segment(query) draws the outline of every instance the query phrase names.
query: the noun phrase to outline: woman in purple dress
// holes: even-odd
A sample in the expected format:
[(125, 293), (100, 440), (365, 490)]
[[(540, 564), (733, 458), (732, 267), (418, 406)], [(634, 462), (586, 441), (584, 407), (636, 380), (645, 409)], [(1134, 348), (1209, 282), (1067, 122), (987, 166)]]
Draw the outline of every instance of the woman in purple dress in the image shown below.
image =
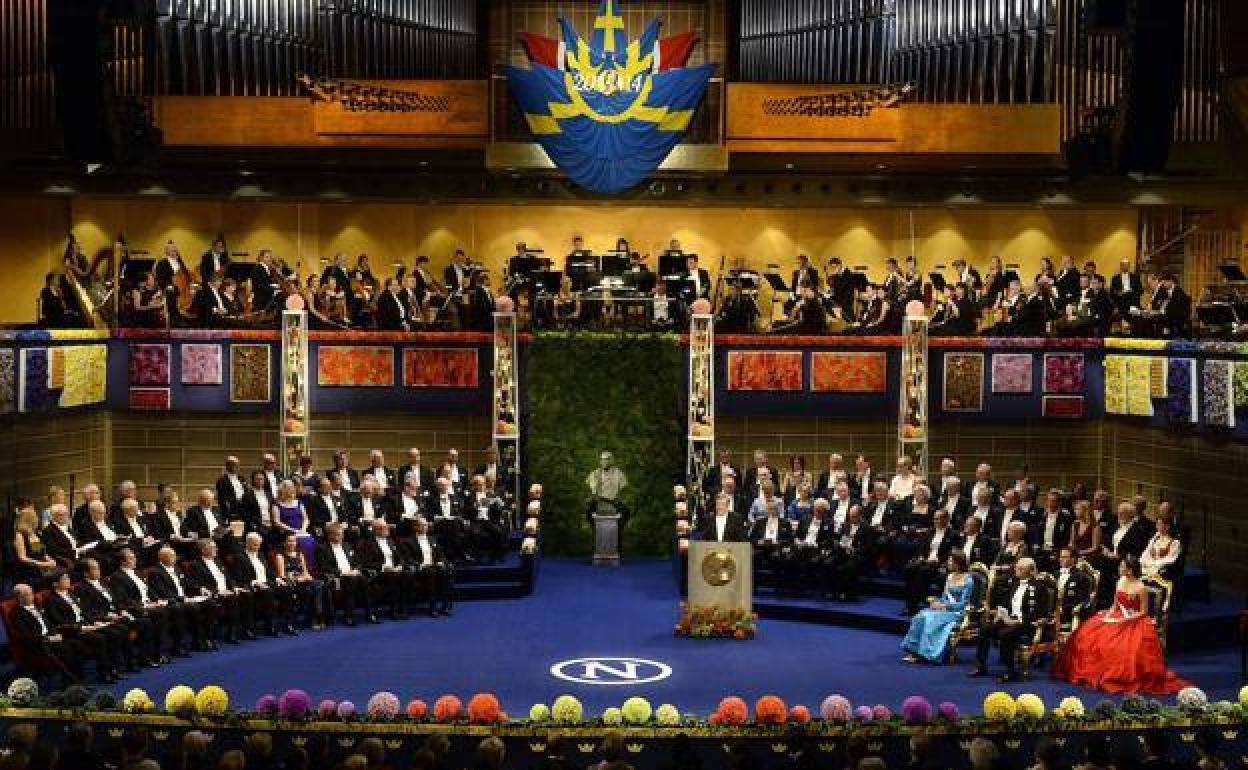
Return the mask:
[(294, 482), (288, 479), (281, 482), (278, 487), (277, 499), (274, 504), (273, 520), (284, 536), (294, 535), (299, 548), (305, 555), (309, 563), (314, 561), (316, 540), (308, 530), (310, 522), (304, 505), (297, 495), (297, 488)]

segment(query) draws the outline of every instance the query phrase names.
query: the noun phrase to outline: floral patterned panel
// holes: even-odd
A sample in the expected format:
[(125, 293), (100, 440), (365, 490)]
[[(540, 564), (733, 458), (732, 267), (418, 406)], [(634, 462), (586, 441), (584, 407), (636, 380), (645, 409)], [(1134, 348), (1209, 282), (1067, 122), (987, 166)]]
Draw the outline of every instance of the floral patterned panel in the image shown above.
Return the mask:
[(63, 388), (65, 383), (66, 347), (49, 348), (48, 388), (52, 390), (59, 390)]
[(132, 410), (145, 411), (168, 411), (171, 407), (171, 388), (143, 387), (131, 387), (129, 391), (129, 405)]
[(1243, 409), (1248, 408), (1248, 362), (1235, 362), (1233, 375), (1234, 387), (1234, 406), (1239, 409)]
[(80, 345), (64, 347), (64, 383), (59, 402), (60, 407), (73, 407), (101, 403), (106, 400), (107, 368), (108, 349), (106, 345)]
[(230, 344), (230, 401), (237, 403), (268, 403), (271, 399), (271, 365), (270, 344)]
[(801, 391), (803, 387), (803, 353), (799, 351), (729, 351), (728, 356), (728, 390), (749, 391)]
[(944, 357), (943, 401), (942, 406), (944, 411), (978, 412), (983, 410), (984, 365), (984, 355), (980, 353), (946, 353)]
[(222, 349), (220, 344), (183, 343), (180, 350), (181, 379), (182, 385), (221, 385), (223, 381), (223, 370)]
[(1135, 416), (1154, 416), (1154, 408), (1151, 396), (1151, 357), (1131, 355), (1125, 357), (1126, 364), (1127, 414)]
[(887, 391), (887, 354), (883, 352), (813, 352), (811, 367), (811, 390), (815, 392), (882, 393)]
[(170, 382), (170, 344), (137, 343), (130, 345), (130, 386), (168, 386)]
[(1172, 422), (1180, 422), (1193, 423), (1198, 422), (1196, 380), (1194, 360), (1186, 358), (1170, 358), (1167, 377), (1168, 393), (1166, 404), (1166, 416)]
[(1168, 359), (1163, 356), (1158, 356), (1150, 359), (1150, 397), (1155, 400), (1165, 399), (1167, 396), (1167, 383)]
[(317, 381), (320, 386), (371, 387), (388, 387), (394, 385), (395, 377), (393, 347), (365, 347), (327, 346), (321, 345), (317, 354)]
[(478, 361), (478, 353), (476, 349), (468, 348), (457, 349), (435, 348), (408, 348), (403, 351), (403, 383), (405, 387), (477, 388), (479, 384)]
[(1027, 395), (1031, 394), (1033, 389), (1032, 382), (1033, 356), (1029, 353), (1022, 354), (992, 354), (992, 393), (997, 394), (1016, 394)]
[(1044, 395), (1042, 402), (1042, 413), (1044, 417), (1074, 419), (1083, 418), (1085, 408), (1084, 397), (1080, 396)]
[(1125, 357), (1111, 354), (1106, 356), (1103, 361), (1104, 373), (1104, 406), (1106, 414), (1127, 415), (1127, 389)]
[(1085, 359), (1082, 353), (1049, 353), (1044, 355), (1044, 393), (1082, 395), (1085, 388)]
[(1201, 384), (1204, 421), (1209, 426), (1233, 428), (1235, 424), (1233, 372), (1231, 362), (1223, 360), (1207, 360), (1203, 362)]
[(50, 410), (55, 403), (56, 395), (47, 387), (48, 381), (49, 356), (47, 348), (26, 348), (21, 350), (20, 367), (19, 408), (20, 412), (40, 412)]
[(0, 349), (0, 414), (9, 414), (17, 409), (17, 388), (16, 355), (13, 348)]

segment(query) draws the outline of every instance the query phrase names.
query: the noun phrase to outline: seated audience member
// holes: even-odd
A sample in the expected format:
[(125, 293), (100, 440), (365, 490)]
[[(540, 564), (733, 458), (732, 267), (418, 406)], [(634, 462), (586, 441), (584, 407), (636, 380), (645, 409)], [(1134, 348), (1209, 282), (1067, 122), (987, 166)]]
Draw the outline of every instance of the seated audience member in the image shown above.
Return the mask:
[(136, 671), (140, 665), (158, 666), (169, 661), (161, 655), (161, 640), (165, 632), (165, 626), (162, 615), (149, 615), (141, 611), (133, 612), (128, 611), (110, 587), (102, 581), (100, 563), (90, 558), (83, 560), (82, 567), (84, 580), (75, 588), (75, 595), (88, 622), (94, 624), (113, 624), (118, 630), (118, 645), (123, 658), (122, 663), (127, 670)]
[(781, 501), (777, 498), (772, 498), (768, 501), (765, 515), (755, 520), (751, 525), (748, 538), (753, 546), (756, 564), (771, 569), (776, 567), (781, 553), (793, 538), (789, 520), (781, 515)]
[(305, 554), (298, 548), (295, 536), (287, 535), (274, 555), (274, 565), (273, 574), (278, 581), (283, 581), (293, 591), (295, 606), (294, 611), (296, 615), (301, 612), (307, 619), (307, 625), (314, 630), (320, 630), (324, 628), (332, 612), (326, 593), (325, 581), (313, 575)]
[(1101, 573), (1099, 606), (1109, 606), (1112, 595), (1112, 587), (1117, 579), (1121, 562), (1128, 557), (1138, 561), (1154, 535), (1154, 525), (1138, 513), (1137, 507), (1128, 502), (1121, 502), (1117, 508), (1114, 528), (1108, 539), (1103, 541), (1098, 567)]
[(1039, 588), (1034, 584), (1035, 562), (1026, 556), (1014, 562), (1012, 577), (1008, 579), (1003, 591), (998, 592), (990, 607), (990, 615), (982, 624), (977, 647), (975, 668), (971, 671), (971, 676), (986, 676), (989, 653), (994, 641), (999, 649), (1000, 659), (1005, 668), (1005, 674), (998, 679), (1002, 682), (1018, 681), (1015, 651), (1021, 640), (1030, 638), (1043, 610)]
[(13, 553), (15, 560), (15, 575), (18, 581), (40, 585), (58, 569), (58, 562), (48, 553), (43, 541), (38, 532), (38, 515), (33, 507), (27, 505), (20, 509), (16, 517), (13, 544)]
[(1159, 695), (1175, 693), (1190, 685), (1167, 669), (1156, 628), (1148, 612), (1148, 590), (1140, 580), (1141, 572), (1136, 557), (1126, 556), (1119, 562), (1119, 577), (1113, 587), (1113, 603), (1110, 609), (1098, 613), (1080, 625), (1063, 646), (1054, 667), (1054, 675), (1066, 681), (1111, 693), (1141, 693)]
[(1089, 615), (1094, 607), (1096, 597), (1092, 593), (1092, 578), (1084, 571), (1076, 568), (1079, 560), (1074, 549), (1070, 546), (1065, 546), (1059, 550), (1058, 569), (1056, 576), (1056, 600), (1061, 609), (1062, 631), (1069, 631), (1076, 620), (1080, 622)]
[(905, 567), (905, 606), (903, 613), (908, 616), (914, 615), (936, 581), (942, 577), (942, 569), (948, 558), (949, 553), (956, 547), (958, 538), (956, 534), (949, 525), (949, 517), (944, 511), (938, 510), (933, 516), (933, 528), (926, 538), (920, 543), (916, 555)]
[(384, 601), (390, 606), (392, 619), (406, 618), (409, 613), (408, 603), (413, 596), (415, 585), (414, 567), (410, 562), (407, 554), (390, 536), (389, 524), (384, 520), (378, 519), (372, 523), (369, 533), (356, 541), (355, 548), (362, 569), (372, 576), (371, 581), (380, 591)]
[(300, 455), (298, 462), (298, 468), (291, 475), (291, 480), (295, 481), (301, 492), (306, 493), (311, 492), (315, 490), (321, 477), (320, 473), (315, 470), (313, 458), (309, 455)]
[(983, 519), (976, 516), (970, 516), (965, 519), (962, 528), (962, 541), (958, 549), (963, 553), (969, 564), (991, 565), (996, 560), (998, 544), (991, 536), (982, 533)]
[(205, 537), (199, 543), (200, 557), (191, 561), (187, 569), (187, 576), (194, 592), (201, 596), (210, 598), (210, 604), (223, 620), (223, 641), (228, 644), (237, 644), (241, 639), (256, 639), (254, 630), (255, 608), (254, 594), (246, 588), (236, 584), (221, 561), (217, 559), (218, 551), (216, 542)]
[(1058, 551), (1069, 543), (1073, 515), (1062, 507), (1062, 495), (1059, 489), (1050, 489), (1045, 498), (1044, 510), (1033, 517), (1028, 537), (1028, 542), (1033, 556), (1042, 570), (1051, 572), (1057, 563)]
[(812, 512), (814, 502), (812, 485), (803, 483), (798, 486), (796, 494), (785, 510), (785, 516), (795, 527)]
[(888, 486), (889, 498), (895, 501), (902, 501), (912, 496), (915, 485), (921, 481), (914, 472), (912, 458), (903, 456), (898, 459), (895, 473)]
[[(348, 516), (342, 499), (334, 493), (334, 485), (328, 477), (323, 476), (318, 479), (315, 491), (304, 496), (304, 507), (310, 521), (310, 532), (317, 538), (323, 537), (325, 527), (330, 523), (347, 522)], [(367, 478), (361, 485), (361, 494), (366, 486), (375, 490), (377, 482)], [(284, 535), (293, 533), (285, 532)]]
[(713, 515), (707, 517), (699, 533), (700, 539), (715, 542), (743, 542), (747, 540), (746, 518), (741, 513), (733, 513), (729, 511), (729, 496), (725, 493), (721, 492), (715, 499)]
[(945, 585), (941, 597), (928, 601), (928, 606), (913, 617), (908, 631), (900, 646), (906, 653), (904, 660), (909, 663), (923, 661), (940, 664), (946, 659), (952, 632), (961, 620), (965, 611), (975, 596), (976, 584), (968, 572), (968, 560), (961, 550), (950, 551), (947, 564)]
[(911, 498), (893, 503), (893, 521), (895, 526), (892, 547), (893, 554), (896, 561), (901, 562), (908, 561), (917, 545), (931, 529), (935, 508), (931, 505), (929, 488), (924, 483), (914, 486)]
[(97, 542), (83, 542), (71, 532), (69, 525), (69, 511), (67, 506), (57, 504), (50, 508), (51, 519), (40, 534), (47, 553), (51, 557), (64, 569), (72, 568), (78, 559), (92, 552), (96, 548)]
[(398, 532), (399, 536), (406, 536), (411, 520), (423, 511), (423, 502), (419, 496), (414, 496), (414, 489), (411, 484), (411, 479), (404, 482), (398, 495), (394, 498), (383, 496), (375, 480), (366, 479), (361, 482), (359, 497), (354, 499), (348, 512), (347, 522), (349, 539), (353, 540), (361, 534), (371, 530), (373, 520), (397, 521)]
[(1012, 524), (1016, 522), (1023, 524), (1024, 533), (1028, 526), (1025, 512), (1020, 508), (1021, 498), (1017, 490), (1011, 488), (1006, 490), (1002, 496), (1002, 507), (997, 510), (997, 518), (986, 523), (988, 533), (1004, 545), (1008, 538), (1008, 531)]
[(945, 477), (942, 481), (942, 492), (935, 502), (935, 507), (946, 511), (950, 517), (951, 524), (960, 530), (970, 512), (972, 501), (962, 494), (962, 483), (960, 479), (955, 477)]
[(266, 561), (262, 552), (263, 538), (257, 533), (250, 533), (244, 537), (244, 550), (234, 557), (230, 564), (232, 580), (239, 590), (250, 592), (256, 618), (263, 623), (269, 636), (276, 636), (279, 629), (290, 635), (297, 635), (295, 624), (296, 598), (293, 586), (283, 578), (278, 577)]
[(431, 616), (443, 615), (448, 616), (452, 614), (452, 599), (454, 591), (454, 568), (446, 558), (435, 536), (430, 534), (428, 521), (419, 516), (413, 523), (413, 534), (406, 544), (409, 551), (409, 557), (415, 569), (418, 582), (423, 583), (428, 599), (428, 611)]
[(144, 564), (153, 564), (156, 559), (156, 552), (161, 544), (159, 539), (150, 532), (140, 512), (138, 500), (129, 499), (122, 502), (121, 507), (121, 516), (116, 525), (116, 531), (119, 536), (127, 539), (126, 544), (135, 549), (140, 558), (140, 562)]
[(796, 497), (797, 487), (804, 483), (813, 484), (813, 476), (806, 468), (806, 462), (803, 455), (792, 455), (790, 459), (790, 465), (782, 477), (779, 489), (779, 494), (787, 504)]
[(240, 462), (236, 456), (226, 456), (224, 463), (224, 471), (215, 484), (216, 497), (228, 518), (237, 518), (236, 510), (241, 502), (248, 486), (239, 472)]
[(182, 534), (199, 540), (210, 539), (222, 544), (233, 544), (233, 537), (225, 515), (215, 503), (215, 494), (211, 489), (205, 488), (200, 490), (197, 496), (197, 504), (188, 509), (182, 525)]
[[(121, 610), (136, 619), (144, 619), (152, 624), (156, 637), (154, 644), (158, 654), (162, 636), (168, 633), (174, 655), (187, 655), (181, 639), (190, 633), (190, 622), (195, 619), (189, 616), (184, 607), (171, 605), (169, 601), (159, 598), (149, 587), (149, 583), (137, 571), (137, 561), (134, 551), (129, 548), (123, 548), (120, 553), (120, 567), (110, 578), (109, 585), (116, 603)], [(160, 662), (167, 662), (167, 658), (160, 656)]]
[(831, 592), (831, 581), (832, 575), (830, 570), (837, 533), (828, 514), (829, 504), (825, 498), (814, 500), (810, 513), (803, 517), (784, 556), (786, 563), (783, 570), (787, 574), (790, 589), (800, 586), (813, 586), (820, 595)]
[[(88, 507), (89, 518), (79, 529), (79, 541), (96, 543), (92, 553), (106, 564), (110, 572), (116, 562), (116, 548), (128, 544), (128, 537), (120, 536), (107, 521), (108, 514), (103, 502), (96, 501)], [(137, 505), (137, 501), (131, 498), (124, 501), (124, 504)]]
[(356, 626), (355, 611), (358, 602), (363, 604), (368, 621), (373, 624), (379, 622), (372, 610), (368, 578), (361, 569), (360, 563), (352, 548), (343, 541), (343, 528), (341, 524), (332, 524), (326, 527), (325, 541), (316, 548), (316, 561), (319, 571), (326, 583), (326, 595), (331, 603), (329, 610), (329, 624), (334, 621), (336, 607), (343, 606), (345, 625)]
[(483, 475), (474, 475), (471, 480), (469, 489), (465, 492), (464, 505), (465, 515), (469, 517), (468, 527), (471, 546), (476, 560), (495, 564), (501, 563), (506, 552), (508, 532), (506, 515), (502, 501), (487, 490), (486, 479)]
[(394, 470), (385, 465), (384, 452), (374, 449), (369, 452), (369, 467), (364, 470), (364, 475), (371, 475), (376, 482), (380, 491), (387, 496), (399, 483)]
[(435, 481), (436, 492), (428, 498), (426, 503), (427, 519), (431, 521), (433, 530), (452, 561), (457, 563), (468, 559), (468, 528), (463, 514), (461, 497), (453, 493), (452, 481), (448, 477), (442, 476)]
[(1168, 515), (1159, 515), (1155, 521), (1156, 531), (1140, 556), (1140, 563), (1144, 575), (1155, 575), (1176, 583), (1181, 576), (1182, 541), (1171, 532), (1174, 528), (1174, 520)]
[(850, 495), (855, 500), (865, 503), (872, 493), (873, 484), (876, 480), (868, 460), (864, 455), (858, 454), (855, 458), (853, 472), (847, 479)]
[(1101, 550), (1102, 529), (1094, 519), (1091, 502), (1087, 500), (1080, 500), (1074, 504), (1074, 516), (1070, 529), (1069, 545), (1074, 549), (1078, 558), (1093, 560), (1099, 557)]
[(252, 473), (239, 501), (230, 511), (230, 519), (243, 521), (245, 532), (261, 534), (266, 539), (276, 534), (273, 517), (273, 507), (276, 499), (270, 494), (268, 481), (263, 471), (257, 470)]
[(359, 471), (350, 467), (348, 451), (344, 449), (339, 449), (334, 453), (333, 460), (334, 464), (332, 468), (327, 471), (325, 475), (336, 478), (343, 490), (350, 491), (355, 491), (359, 489), (360, 481)]
[[(829, 506), (829, 515), (836, 531), (847, 520), (849, 510), (855, 503), (855, 499), (851, 494), (849, 484), (839, 481), (832, 491), (832, 497), (828, 500)], [(868, 511), (868, 516), (872, 515)]]
[(836, 534), (833, 546), (833, 558), (835, 566), (833, 577), (833, 591), (837, 598), (853, 601), (858, 598), (861, 579), (873, 563), (880, 537), (880, 533), (864, 520), (863, 512), (860, 506), (855, 505), (851, 508), (847, 519)]
[(273, 528), (279, 538), (294, 534), (300, 548), (307, 554), (314, 554), (316, 541), (310, 530), (313, 526), (304, 504), (297, 496), (297, 489), (296, 483), (288, 479), (279, 482), (277, 495), (272, 508), (272, 516)]
[(731, 452), (727, 447), (717, 447), (717, 461), (708, 468), (703, 481), (703, 489), (709, 496), (718, 493), (721, 489), (723, 480), (728, 476), (739, 477), (741, 472), (731, 463)]
[(1006, 529), (1006, 535), (1000, 546), (992, 566), (993, 571), (999, 576), (1007, 576), (1014, 573), (1014, 566), (1020, 559), (1031, 557), (1031, 552), (1026, 540), (1027, 526), (1022, 520), (1013, 520)]
[(148, 531), (160, 542), (172, 546), (180, 558), (193, 558), (198, 548), (197, 541), (193, 534), (183, 534), (185, 521), (181, 499), (175, 490), (166, 490), (156, 511), (147, 514), (145, 523)]
[(742, 488), (747, 498), (756, 498), (759, 493), (759, 483), (763, 478), (774, 480), (778, 478), (777, 471), (768, 463), (768, 455), (764, 450), (756, 449), (752, 454), (753, 465), (745, 471)]
[(14, 586), (12, 594), (17, 605), (12, 617), (14, 639), (33, 651), (46, 656), (71, 674), (76, 681), (83, 678), (83, 663), (92, 653), (85, 640), (75, 637), (68, 637), (55, 630), (53, 623), (35, 603), (33, 589), (27, 584), (19, 583)]
[(973, 501), (979, 501), (981, 490), (989, 490), (989, 503), (994, 506), (998, 504), (1000, 497), (999, 483), (992, 477), (992, 467), (986, 463), (980, 463), (976, 468), (974, 481), (964, 489), (964, 493)]
[(43, 607), (44, 617), (55, 633), (65, 637), (72, 637), (82, 642), (95, 662), (98, 676), (103, 683), (116, 682), (121, 676), (122, 645), (127, 643), (127, 629), (108, 621), (92, 622), (88, 618), (72, 592), (72, 579), (69, 571), (63, 571), (52, 580), (52, 589), (46, 596)]
[[(901, 525), (899, 511), (904, 513), (905, 507), (899, 508), (889, 495), (889, 487), (884, 481), (877, 481), (871, 487), (871, 492), (862, 502), (863, 513), (866, 521), (883, 534), (893, 535)], [(838, 527), (843, 524), (849, 509), (842, 506), (838, 490), (834, 519)]]
[(758, 494), (750, 503), (748, 518), (750, 525), (768, 515), (774, 505), (779, 506), (783, 505), (780, 499), (774, 492), (774, 485), (770, 478), (765, 477), (760, 481)]
[(849, 480), (849, 475), (843, 465), (843, 458), (841, 454), (833, 453), (828, 456), (827, 468), (821, 472), (813, 491), (814, 495), (820, 497), (830, 497), (837, 483)]

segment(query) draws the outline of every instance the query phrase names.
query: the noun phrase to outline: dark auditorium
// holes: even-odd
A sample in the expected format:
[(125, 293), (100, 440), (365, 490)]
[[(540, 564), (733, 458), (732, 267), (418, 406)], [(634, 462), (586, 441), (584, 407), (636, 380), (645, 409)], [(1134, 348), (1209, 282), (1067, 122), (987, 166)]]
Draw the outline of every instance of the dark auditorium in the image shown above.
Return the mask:
[(1248, 3), (1241, 0), (5, 0), (0, 3), (0, 770), (1228, 770), (1248, 767), (1248, 517), (1248, 310)]

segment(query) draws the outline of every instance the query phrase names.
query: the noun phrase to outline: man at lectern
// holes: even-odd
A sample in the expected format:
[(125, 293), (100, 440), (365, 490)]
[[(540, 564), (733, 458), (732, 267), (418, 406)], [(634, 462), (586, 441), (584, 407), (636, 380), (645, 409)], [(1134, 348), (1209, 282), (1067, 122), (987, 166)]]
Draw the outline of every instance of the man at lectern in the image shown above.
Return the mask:
[(629, 512), (620, 499), (622, 491), (627, 485), (627, 477), (613, 462), (613, 457), (610, 451), (604, 450), (600, 454), (599, 467), (592, 471), (587, 478), (587, 485), (590, 491), (587, 514), (589, 518), (591, 529), (593, 529), (593, 515), (600, 512), (604, 513), (612, 511), (620, 515), (619, 532), (622, 534), (627, 524)]
[(705, 518), (705, 522), (699, 534), (701, 540), (720, 542), (742, 542), (746, 540), (746, 532), (745, 517), (741, 514), (729, 511), (729, 495), (722, 492), (715, 496), (715, 510), (713, 516)]

